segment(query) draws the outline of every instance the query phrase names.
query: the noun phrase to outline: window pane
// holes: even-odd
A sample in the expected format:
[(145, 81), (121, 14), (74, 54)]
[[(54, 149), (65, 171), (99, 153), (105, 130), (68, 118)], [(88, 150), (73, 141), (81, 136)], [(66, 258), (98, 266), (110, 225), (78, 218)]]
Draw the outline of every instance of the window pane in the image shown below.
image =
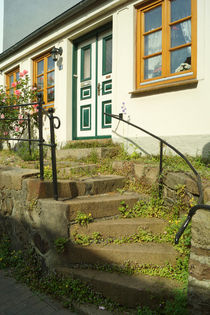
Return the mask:
[(159, 31), (155, 32), (145, 36), (144, 40), (144, 52), (145, 56), (162, 51), (162, 31)]
[(179, 20), (183, 18), (191, 15), (191, 0), (171, 0), (171, 22), (173, 22)]
[(91, 63), (90, 56), (91, 58), (91, 53), (90, 48), (87, 48), (83, 50), (83, 58), (82, 62), (83, 60), (82, 66), (83, 64), (83, 74), (82, 78), (83, 80), (88, 79), (91, 77), (91, 68), (90, 70)]
[(16, 75), (16, 79), (18, 82), (19, 78), (19, 72), (17, 72)]
[(37, 88), (38, 90), (43, 89), (44, 85), (44, 76), (40, 76), (42, 77), (38, 77), (37, 80)]
[(51, 88), (47, 89), (47, 102), (51, 102), (54, 101), (54, 88)]
[(44, 60), (42, 60), (38, 62), (37, 65), (37, 74), (39, 75), (43, 73), (44, 71)]
[(54, 69), (54, 65), (55, 63), (52, 58), (51, 56), (49, 57), (48, 57), (47, 61), (48, 59), (47, 65), (48, 63), (48, 68), (47, 66), (48, 71), (53, 70)]
[(53, 71), (47, 74), (47, 86), (51, 86), (54, 85), (54, 71)]
[(14, 81), (14, 75), (11, 75), (9, 78), (9, 85), (11, 88), (11, 86)]
[(146, 59), (144, 62), (144, 79), (148, 79), (153, 78), (160, 76), (161, 76), (162, 72), (162, 55), (158, 56), (157, 56), (150, 58)]
[(183, 44), (190, 43), (191, 41), (191, 20), (187, 20), (187, 21), (171, 26), (171, 47), (174, 47), (179, 46)]
[(9, 94), (12, 95), (14, 94), (14, 89), (12, 88), (9, 90)]
[(104, 41), (105, 48), (104, 50), (105, 56), (103, 56), (104, 61), (105, 63), (104, 67), (104, 71), (102, 72), (107, 73), (113, 72), (112, 71), (112, 38), (109, 38)]
[(191, 67), (191, 47), (187, 47), (171, 52), (171, 73), (181, 72), (182, 71), (189, 70)]
[(157, 7), (147, 12), (146, 11), (144, 15), (145, 21), (145, 30), (143, 31), (147, 32), (150, 31), (159, 27), (161, 27), (162, 23), (162, 7), (160, 6)]

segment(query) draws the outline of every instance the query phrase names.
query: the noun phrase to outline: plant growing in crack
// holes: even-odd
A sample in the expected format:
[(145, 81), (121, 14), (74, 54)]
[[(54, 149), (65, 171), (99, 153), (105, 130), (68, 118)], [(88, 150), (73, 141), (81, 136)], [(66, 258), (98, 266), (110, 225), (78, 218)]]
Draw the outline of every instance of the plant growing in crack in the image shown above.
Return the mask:
[(61, 254), (65, 251), (66, 245), (69, 241), (69, 239), (67, 238), (59, 237), (61, 238), (57, 238), (54, 242), (55, 247), (57, 252), (60, 254)]
[(84, 213), (78, 212), (78, 213), (75, 220), (76, 222), (77, 223), (81, 225), (86, 225), (92, 222), (93, 222), (92, 214), (90, 212), (88, 215)]

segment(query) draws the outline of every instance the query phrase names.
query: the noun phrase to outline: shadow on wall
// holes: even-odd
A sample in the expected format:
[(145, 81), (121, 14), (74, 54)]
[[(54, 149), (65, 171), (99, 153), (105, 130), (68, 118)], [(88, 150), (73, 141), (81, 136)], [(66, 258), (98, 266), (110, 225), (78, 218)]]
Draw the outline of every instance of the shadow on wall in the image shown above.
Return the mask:
[[(46, 264), (53, 270), (71, 270), (72, 266), (76, 270), (80, 265), (87, 266), (103, 263), (103, 265), (107, 265), (111, 263), (109, 259), (107, 259), (103, 256), (97, 255), (92, 249), (76, 245), (70, 239), (65, 246), (64, 250), (60, 253), (56, 250), (55, 243), (56, 240), (64, 236), (65, 231), (61, 231), (61, 233), (55, 233), (45, 225), (41, 224), (38, 228), (33, 224), (29, 224), (23, 217), (21, 218), (15, 219), (10, 216), (5, 216), (0, 213), (0, 239), (5, 234), (9, 235), (12, 241), (12, 247), (17, 250), (19, 249), (23, 250), (32, 246), (42, 261), (43, 267), (43, 271), (47, 270)], [(152, 308), (157, 307), (165, 300), (170, 300), (174, 298), (173, 284), (169, 290), (169, 287), (164, 280), (158, 277), (151, 287), (151, 282), (147, 276), (142, 276), (141, 279), (135, 278), (137, 279), (132, 280), (132, 276), (118, 274), (102, 271), (100, 271), (100, 282), (95, 277), (91, 279), (85, 278), (88, 269), (82, 270), (83, 280), (89, 282), (94, 289), (118, 303), (129, 307), (144, 306), (146, 305)], [(125, 289), (124, 284), (132, 281), (134, 281), (134, 286), (129, 288), (130, 292)], [(81, 274), (72, 274), (67, 272), (71, 277), (71, 275), (75, 278), (80, 278)], [(111, 278), (114, 281), (113, 284), (107, 281), (107, 278)], [(96, 275), (97, 271), (93, 269), (93, 274)]]

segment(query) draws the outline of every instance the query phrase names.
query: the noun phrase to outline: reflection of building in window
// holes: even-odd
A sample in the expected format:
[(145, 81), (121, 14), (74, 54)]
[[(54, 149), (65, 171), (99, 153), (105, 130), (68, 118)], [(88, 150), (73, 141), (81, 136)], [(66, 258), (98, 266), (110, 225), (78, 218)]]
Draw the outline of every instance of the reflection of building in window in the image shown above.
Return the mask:
[(43, 55), (38, 58), (34, 60), (34, 85), (37, 87), (37, 91), (43, 95), (43, 99), (45, 103), (44, 107), (45, 106), (49, 107), (54, 106), (54, 87), (55, 89), (54, 82), (55, 68), (55, 64), (50, 54), (50, 53)]
[(156, 0), (137, 7), (137, 88), (147, 85), (154, 84), (159, 84), (168, 80), (171, 82), (184, 79), (183, 76), (176, 77), (178, 72), (185, 72), (185, 78), (187, 77), (192, 78), (196, 76), (196, 0)]
[(16, 89), (16, 81), (20, 80), (19, 79), (19, 67), (15, 68), (15, 69), (11, 71), (6, 74), (6, 87), (7, 93), (11, 95), (14, 94), (14, 90)]

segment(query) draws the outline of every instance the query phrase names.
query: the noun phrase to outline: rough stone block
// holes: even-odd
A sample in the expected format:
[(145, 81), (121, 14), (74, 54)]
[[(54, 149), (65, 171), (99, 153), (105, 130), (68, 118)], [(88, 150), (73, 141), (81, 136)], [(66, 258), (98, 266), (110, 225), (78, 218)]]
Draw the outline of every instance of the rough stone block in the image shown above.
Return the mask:
[(197, 184), (196, 180), (192, 177), (191, 176), (184, 173), (176, 172), (178, 173), (175, 173), (171, 172), (167, 174), (164, 179), (164, 184), (171, 188), (172, 189), (176, 189), (176, 187), (180, 185), (184, 185), (186, 186), (186, 190), (193, 194), (198, 195), (199, 195)]
[(210, 211), (202, 210), (198, 210), (194, 216), (192, 220), (192, 230), (191, 228), (192, 234), (192, 245), (199, 248), (200, 247), (204, 249), (209, 249), (210, 251)]
[(204, 189), (204, 201), (205, 203), (210, 202), (210, 186), (206, 187)]
[(4, 188), (17, 190), (21, 190), (22, 186), (22, 180), (27, 177), (34, 176), (36, 176), (40, 173), (38, 172), (40, 171), (31, 169), (11, 168), (4, 168), (0, 169), (0, 189)]

